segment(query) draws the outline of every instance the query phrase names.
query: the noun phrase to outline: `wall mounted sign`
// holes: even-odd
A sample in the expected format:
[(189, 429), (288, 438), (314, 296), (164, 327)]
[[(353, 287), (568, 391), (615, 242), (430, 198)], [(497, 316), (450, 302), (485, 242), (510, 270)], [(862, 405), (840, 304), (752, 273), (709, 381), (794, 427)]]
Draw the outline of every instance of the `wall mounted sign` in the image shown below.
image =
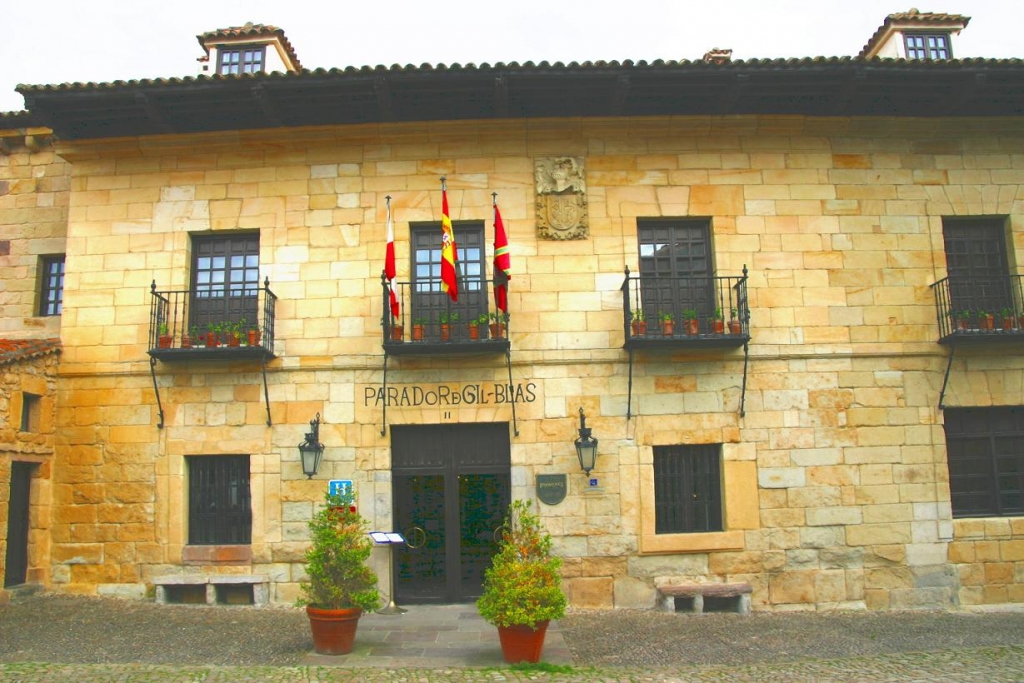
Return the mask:
[(353, 489), (352, 484), (352, 480), (329, 480), (329, 487), (328, 491), (330, 495), (343, 495), (347, 493), (352, 493)]
[(548, 505), (556, 505), (563, 501), (567, 492), (567, 474), (538, 474), (536, 477), (536, 488), (538, 497), (540, 501)]
[(471, 384), (405, 385), (390, 385), (385, 389), (381, 386), (364, 386), (364, 406), (413, 407), (433, 406), (448, 407), (509, 404), (514, 403), (533, 403), (536, 399), (536, 384), (532, 382), (511, 384), (494, 382)]

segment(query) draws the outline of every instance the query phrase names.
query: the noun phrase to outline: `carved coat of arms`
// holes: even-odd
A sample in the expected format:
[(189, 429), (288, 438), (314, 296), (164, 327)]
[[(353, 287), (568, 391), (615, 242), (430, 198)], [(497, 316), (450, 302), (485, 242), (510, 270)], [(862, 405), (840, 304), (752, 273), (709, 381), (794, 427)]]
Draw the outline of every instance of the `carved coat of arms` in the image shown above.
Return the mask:
[(538, 238), (558, 240), (583, 239), (589, 237), (589, 230), (585, 178), (582, 158), (570, 157), (535, 159), (537, 226)]

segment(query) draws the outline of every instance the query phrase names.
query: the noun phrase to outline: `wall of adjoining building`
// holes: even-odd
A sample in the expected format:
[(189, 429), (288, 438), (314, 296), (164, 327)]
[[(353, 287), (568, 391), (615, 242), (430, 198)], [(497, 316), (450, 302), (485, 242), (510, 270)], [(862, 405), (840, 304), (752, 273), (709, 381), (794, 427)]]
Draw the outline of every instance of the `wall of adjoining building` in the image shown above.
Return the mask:
[[(62, 143), (59, 150), (72, 172), (54, 496), (52, 583), (62, 591), (142, 596), (154, 576), (182, 571), (268, 574), (277, 602), (296, 598), (308, 520), (329, 479), (353, 479), (362, 511), (376, 528), (388, 528), (391, 518), (390, 447), (373, 393), (382, 383), (380, 272), (385, 248), (385, 194), (392, 197), (400, 280), (409, 274), (408, 222), (441, 220), (439, 176), (446, 175), (453, 220), (485, 220), (491, 237), (491, 193), (496, 191), (512, 246), (511, 323), (513, 382), (533, 384), (532, 399), (516, 404), (517, 436), (511, 438), (513, 497), (533, 499), (536, 473), (568, 473), (570, 488), (564, 503), (539, 508), (566, 562), (566, 586), (573, 606), (651, 606), (660, 580), (750, 581), (757, 609), (900, 608), (1020, 601), (1024, 575), (1019, 519), (952, 520), (939, 395), (948, 352), (939, 346), (932, 283), (944, 276), (942, 216), (1008, 215), (1018, 263), (1024, 229), (1024, 157), (1005, 151), (1019, 148), (1024, 128), (1018, 120), (911, 120), (740, 116), (382, 125)], [(749, 268), (752, 338), (745, 393), (742, 351), (640, 353), (633, 367), (632, 419), (626, 420), (628, 382), (620, 290), (625, 265), (636, 271), (638, 217), (710, 216), (717, 274), (736, 275)], [(277, 297), (275, 360), (267, 366), (272, 426), (268, 426), (259, 366), (157, 365), (166, 426), (160, 430), (148, 360), (149, 290), (188, 287), (190, 232), (260, 230), (260, 270)], [(252, 456), (253, 536), (251, 561), (181, 565), (185, 539), (185, 455), (240, 452)], [(650, 533), (653, 446), (692, 443), (723, 443), (725, 532), (658, 537)], [(534, 234), (534, 157), (584, 157), (591, 237), (580, 241), (539, 241)], [(955, 364), (945, 402), (954, 405), (1024, 405), (1024, 356), (965, 352)], [(396, 386), (505, 382), (504, 359), (393, 360), (388, 381)], [(510, 404), (389, 408), (388, 425), (512, 421)], [(597, 470), (601, 490), (588, 492), (572, 447), (581, 405), (601, 445)], [(321, 476), (309, 481), (300, 472), (295, 445), (317, 411), (326, 452)]]

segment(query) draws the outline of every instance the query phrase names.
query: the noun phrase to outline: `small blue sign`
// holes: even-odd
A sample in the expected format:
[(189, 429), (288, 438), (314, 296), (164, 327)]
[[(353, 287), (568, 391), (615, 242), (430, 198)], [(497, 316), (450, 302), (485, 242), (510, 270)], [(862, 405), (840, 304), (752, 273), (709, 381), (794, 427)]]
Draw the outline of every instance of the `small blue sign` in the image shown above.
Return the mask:
[(328, 491), (330, 495), (338, 495), (352, 492), (353, 488), (352, 480), (329, 480), (329, 489)]

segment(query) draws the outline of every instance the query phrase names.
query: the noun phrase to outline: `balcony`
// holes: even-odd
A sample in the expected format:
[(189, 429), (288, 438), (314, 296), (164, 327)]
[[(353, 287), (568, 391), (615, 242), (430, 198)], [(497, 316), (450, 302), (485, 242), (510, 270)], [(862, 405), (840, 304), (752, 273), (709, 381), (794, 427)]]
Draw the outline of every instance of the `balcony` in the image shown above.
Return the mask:
[(492, 299), (488, 281), (480, 278), (462, 278), (460, 282), (459, 302), (453, 302), (440, 288), (440, 281), (435, 279), (419, 280), (415, 282), (395, 282), (394, 286), (400, 305), (400, 315), (395, 319), (390, 315), (388, 287), (383, 278), (382, 342), (386, 355), (428, 356), (433, 355), (505, 354), (510, 351), (509, 332), (509, 316), (496, 309), (490, 310), (487, 303)]
[(1024, 292), (1020, 274), (988, 277), (945, 278), (932, 285), (935, 295), (937, 318), (939, 330), (938, 343), (948, 345), (969, 344), (1024, 343)]
[(230, 361), (248, 359), (266, 360), (274, 357), (274, 316), (277, 297), (269, 290), (269, 280), (265, 279), (263, 287), (240, 289), (223, 288), (219, 290), (203, 289), (157, 291), (155, 281), (151, 286), (151, 303), (148, 353), (152, 359), (165, 362), (203, 360), (215, 360)]
[(631, 351), (642, 349), (728, 348), (743, 346), (749, 341), (749, 308), (747, 294), (747, 272), (745, 267), (742, 276), (708, 277), (659, 277), (632, 275), (627, 267), (622, 289), (623, 295), (623, 312), (624, 348)]

